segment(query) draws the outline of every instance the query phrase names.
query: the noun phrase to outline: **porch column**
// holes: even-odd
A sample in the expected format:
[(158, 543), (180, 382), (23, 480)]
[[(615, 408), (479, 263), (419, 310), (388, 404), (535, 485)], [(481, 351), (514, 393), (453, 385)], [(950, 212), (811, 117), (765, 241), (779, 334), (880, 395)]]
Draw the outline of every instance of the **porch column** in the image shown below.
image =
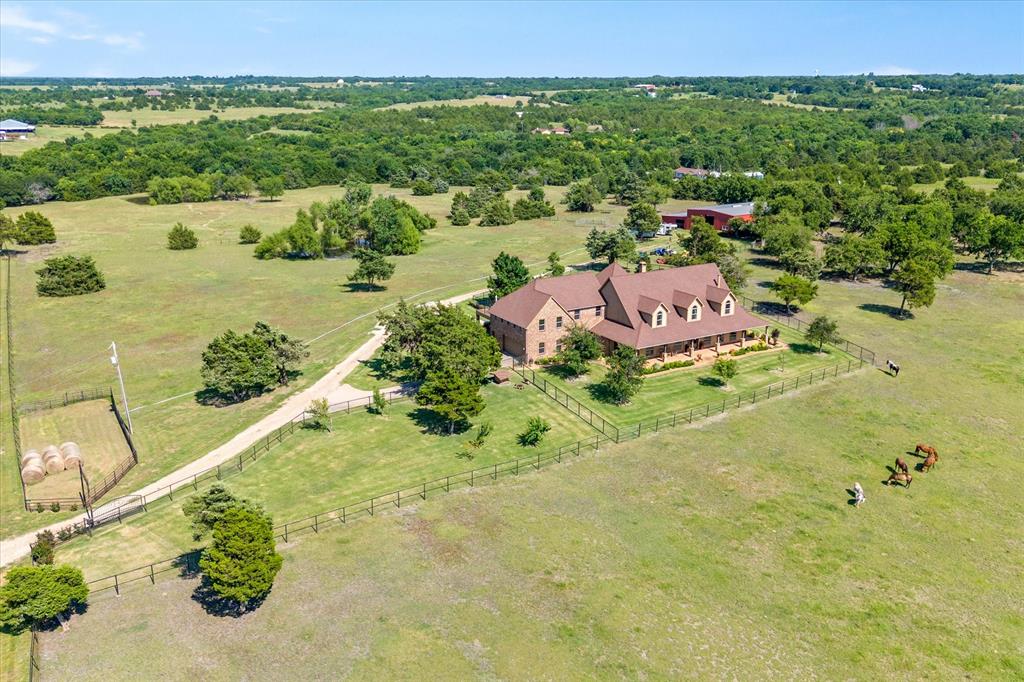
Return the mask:
[(741, 349), (745, 347), (745, 342), (746, 330), (742, 330), (740, 333), (740, 347)]
[(766, 345), (770, 343), (769, 330), (769, 325), (766, 324), (765, 329), (765, 341)]
[(721, 335), (719, 334), (720, 335), (716, 335), (715, 347), (716, 355), (720, 355), (720, 351)]

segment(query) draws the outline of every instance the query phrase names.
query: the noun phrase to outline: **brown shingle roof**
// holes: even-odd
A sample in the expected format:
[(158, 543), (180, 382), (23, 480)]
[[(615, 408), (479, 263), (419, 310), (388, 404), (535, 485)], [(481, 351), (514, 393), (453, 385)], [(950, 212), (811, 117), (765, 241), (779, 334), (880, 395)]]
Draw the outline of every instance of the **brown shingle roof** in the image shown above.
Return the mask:
[(593, 271), (557, 277), (534, 279), (528, 284), (516, 291), (503, 297), (494, 303), (489, 310), (490, 314), (522, 327), (527, 327), (550, 298), (567, 311), (591, 307), (604, 306), (605, 302), (598, 291), (597, 276)]

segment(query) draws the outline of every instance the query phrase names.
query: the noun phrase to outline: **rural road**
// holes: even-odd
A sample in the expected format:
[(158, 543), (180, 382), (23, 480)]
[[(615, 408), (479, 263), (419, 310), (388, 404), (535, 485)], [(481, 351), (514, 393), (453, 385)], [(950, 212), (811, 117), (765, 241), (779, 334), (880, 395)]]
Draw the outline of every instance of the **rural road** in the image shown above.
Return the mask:
[[(324, 398), (333, 403), (366, 396), (370, 392), (357, 389), (341, 382), (363, 361), (371, 358), (384, 341), (385, 336), (383, 328), (375, 327), (368, 340), (339, 363), (310, 387), (290, 397), (276, 410), (236, 435), (225, 443), (186, 465), (143, 487), (124, 496), (146, 495), (148, 500), (160, 497), (169, 485), (199, 473), (235, 457), (269, 433), (289, 422), (293, 418), (307, 408), (312, 400)], [(0, 541), (0, 566), (5, 566), (16, 561), (30, 553), (30, 545), (37, 533), (47, 530), (55, 533), (66, 526), (85, 520), (85, 515), (81, 514), (72, 518), (14, 537)], [(479, 290), (442, 300), (443, 304), (455, 304), (471, 299), (487, 290)], [(97, 507), (94, 513), (101, 513), (104, 507)]]

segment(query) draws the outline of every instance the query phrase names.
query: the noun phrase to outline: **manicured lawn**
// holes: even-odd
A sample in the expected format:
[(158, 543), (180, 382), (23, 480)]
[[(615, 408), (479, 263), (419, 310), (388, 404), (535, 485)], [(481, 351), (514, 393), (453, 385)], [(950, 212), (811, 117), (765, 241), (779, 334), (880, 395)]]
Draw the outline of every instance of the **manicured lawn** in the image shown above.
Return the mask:
[[(303, 374), (289, 391), (309, 384), (365, 340), (378, 311), (402, 298), (422, 302), (483, 288), (493, 259), (503, 249), (541, 267), (551, 250), (567, 253), (566, 261), (585, 259), (581, 244), (592, 226), (618, 224), (625, 212), (621, 206), (604, 206), (586, 216), (565, 213), (558, 202), (560, 188), (546, 190), (559, 209), (555, 218), (519, 223), (502, 228), (453, 227), (445, 220), (452, 194), (413, 198), (410, 191), (377, 186), (377, 193), (397, 194), (438, 219), (440, 227), (425, 234), (421, 253), (395, 259), (398, 271), (382, 292), (351, 291), (345, 278), (355, 267), (351, 259), (308, 262), (256, 260), (251, 247), (237, 244), (238, 228), (250, 222), (266, 233), (289, 225), (298, 209), (344, 194), (338, 186), (289, 191), (280, 201), (234, 201), (149, 207), (143, 197), (114, 197), (78, 203), (58, 202), (32, 207), (53, 219), (58, 237), (57, 245), (30, 248), (13, 259), (14, 337), (16, 381), (20, 401), (46, 397), (55, 391), (90, 386), (106, 386), (116, 381), (106, 350), (113, 339), (119, 345), (142, 461), (111, 494), (131, 490), (207, 452), (272, 409), (287, 395), (284, 389), (237, 406), (218, 408), (198, 405), (189, 394), (202, 386), (199, 374), (202, 350), (213, 337), (228, 329), (244, 330), (261, 319), (312, 342)], [(35, 271), (44, 257), (66, 253), (93, 255), (106, 277), (107, 289), (81, 298), (43, 299), (35, 295)], [(13, 535), (40, 522), (17, 511), (19, 487), (11, 458), (1, 458), (3, 535)], [(179, 220), (196, 230), (201, 244), (195, 251), (168, 251), (165, 233)], [(12, 217), (27, 209), (6, 208)]]
[[(281, 545), (285, 564), (270, 595), (258, 610), (239, 619), (210, 616), (190, 597), (196, 582), (169, 578), (155, 586), (140, 584), (120, 598), (99, 595), (68, 632), (46, 633), (42, 644), (47, 679), (108, 680), (146, 675), (168, 679), (289, 678), (300, 664), (306, 677), (376, 679), (449, 677), (647, 679), (1019, 679), (1024, 676), (1024, 587), (1020, 567), (1024, 465), (1019, 445), (1024, 426), (1024, 349), (1009, 340), (1024, 338), (1024, 319), (1005, 312), (1024, 309), (1024, 288), (1010, 274), (991, 277), (958, 270), (941, 284), (935, 305), (902, 322), (889, 317), (883, 306), (899, 306), (898, 294), (873, 283), (823, 282), (806, 315), (829, 313), (850, 337), (878, 347), (904, 366), (898, 380), (869, 370), (733, 413), (698, 428), (670, 430), (602, 450), (601, 455), (451, 496)], [(938, 446), (943, 458), (933, 472), (918, 474), (909, 490), (882, 485), (895, 456), (916, 462), (906, 451), (922, 440)], [(846, 491), (859, 480), (868, 502), (855, 510)], [(750, 288), (775, 273), (758, 265)], [(138, 521), (125, 524), (126, 541)]]
[(20, 682), (28, 679), (30, 641), (31, 633), (26, 631), (16, 636), (0, 633), (0, 679), (12, 682)]
[[(556, 366), (538, 368), (538, 381), (543, 378), (620, 428), (666, 416), (709, 402), (726, 400), (762, 387), (801, 376), (813, 370), (831, 366), (849, 359), (848, 355), (834, 348), (825, 348), (821, 354), (799, 334), (781, 326), (783, 341), (791, 345), (788, 349), (756, 352), (737, 357), (738, 375), (723, 387), (707, 366), (671, 370), (646, 376), (640, 392), (625, 405), (615, 405), (604, 398), (601, 384), (607, 371), (605, 366), (593, 362), (591, 372), (586, 376), (572, 380), (562, 379)], [(714, 349), (702, 351), (705, 355), (712, 354)]]
[[(229, 480), (228, 485), (239, 494), (258, 502), (281, 523), (423, 481), (553, 449), (596, 434), (591, 428), (535, 390), (489, 384), (482, 389), (487, 406), (468, 431), (452, 435), (434, 433), (436, 415), (409, 400), (394, 402), (381, 417), (362, 410), (335, 417), (333, 433), (302, 431)], [(185, 520), (180, 511), (181, 495), (175, 499), (121, 526), (108, 526), (91, 539), (81, 538), (59, 548), (59, 560), (83, 566), (89, 580), (178, 554), (193, 547)], [(517, 439), (531, 416), (543, 416), (553, 427), (538, 448), (519, 446)], [(494, 430), (479, 449), (466, 446), (476, 434), (476, 425), (490, 423)]]

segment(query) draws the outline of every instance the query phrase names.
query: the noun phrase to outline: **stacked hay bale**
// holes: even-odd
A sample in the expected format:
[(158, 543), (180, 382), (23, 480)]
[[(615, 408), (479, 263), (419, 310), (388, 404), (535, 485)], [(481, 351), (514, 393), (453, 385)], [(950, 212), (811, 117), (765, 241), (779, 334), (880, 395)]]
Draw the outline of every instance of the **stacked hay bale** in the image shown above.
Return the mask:
[(77, 470), (82, 461), (80, 447), (74, 442), (66, 442), (60, 445), (59, 449), (62, 455), (66, 469)]
[(35, 450), (29, 450), (23, 454), (21, 461), (21, 473), (23, 481), (29, 485), (40, 482), (45, 477), (46, 471), (43, 460), (39, 452)]
[(58, 473), (65, 470), (65, 466), (64, 459), (59, 449), (54, 445), (49, 445), (44, 450), (42, 454), (42, 460), (47, 474)]

